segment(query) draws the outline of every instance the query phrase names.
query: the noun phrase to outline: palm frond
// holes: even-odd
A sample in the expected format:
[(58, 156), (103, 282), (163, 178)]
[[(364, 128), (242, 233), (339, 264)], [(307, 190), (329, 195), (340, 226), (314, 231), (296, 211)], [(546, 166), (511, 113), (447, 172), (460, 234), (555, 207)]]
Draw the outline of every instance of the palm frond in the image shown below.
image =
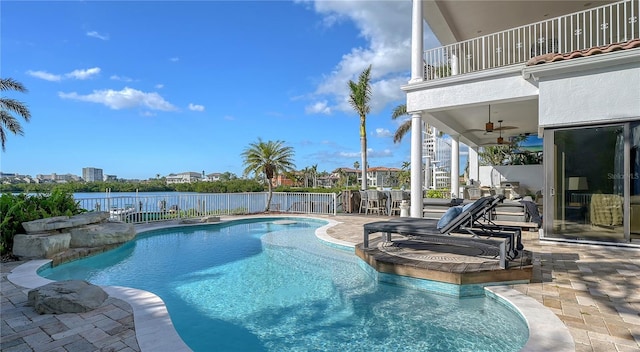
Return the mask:
[(411, 129), (412, 122), (411, 120), (407, 120), (401, 124), (396, 131), (394, 135), (394, 143), (400, 143), (403, 138)]

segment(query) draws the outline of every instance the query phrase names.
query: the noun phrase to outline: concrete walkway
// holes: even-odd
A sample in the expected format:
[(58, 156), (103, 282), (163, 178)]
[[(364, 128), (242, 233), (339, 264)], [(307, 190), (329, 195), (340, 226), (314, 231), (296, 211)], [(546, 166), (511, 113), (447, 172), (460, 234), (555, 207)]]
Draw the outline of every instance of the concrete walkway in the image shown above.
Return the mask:
[[(640, 250), (614, 247), (568, 244), (538, 241), (536, 233), (525, 233), (524, 239), (525, 249), (533, 253), (534, 272), (533, 283), (511, 286), (516, 290), (538, 301), (554, 313), (569, 329), (575, 343), (576, 351), (640, 351)], [(141, 351), (136, 334), (149, 327), (142, 327), (137, 319), (133, 327), (133, 307), (125, 301), (111, 297), (99, 308), (91, 312), (79, 314), (39, 315), (30, 307), (25, 306), (27, 299), (25, 287), (17, 286), (7, 279), (8, 273), (24, 262), (13, 262), (1, 264), (0, 299), (0, 348), (3, 352), (22, 351), (55, 351), (59, 352), (96, 351)], [(362, 242), (362, 224), (382, 220), (388, 217), (375, 216), (339, 215), (322, 217), (339, 222), (336, 226), (327, 229), (327, 234), (332, 240), (345, 244), (354, 244)]]

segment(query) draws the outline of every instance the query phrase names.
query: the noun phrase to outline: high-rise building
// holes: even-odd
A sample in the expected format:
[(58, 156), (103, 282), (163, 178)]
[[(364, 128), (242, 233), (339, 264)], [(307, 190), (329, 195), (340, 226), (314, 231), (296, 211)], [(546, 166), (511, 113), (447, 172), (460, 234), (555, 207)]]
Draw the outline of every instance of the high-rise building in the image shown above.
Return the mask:
[(450, 187), (451, 151), (451, 144), (449, 140), (445, 139), (437, 129), (431, 126), (426, 126), (423, 130), (424, 137), (423, 140), (423, 155), (425, 159), (425, 167), (429, 169), (425, 176), (425, 182), (424, 187), (428, 189), (445, 189)]
[(88, 167), (82, 169), (82, 175), (85, 182), (90, 182), (103, 181), (103, 170), (98, 168)]

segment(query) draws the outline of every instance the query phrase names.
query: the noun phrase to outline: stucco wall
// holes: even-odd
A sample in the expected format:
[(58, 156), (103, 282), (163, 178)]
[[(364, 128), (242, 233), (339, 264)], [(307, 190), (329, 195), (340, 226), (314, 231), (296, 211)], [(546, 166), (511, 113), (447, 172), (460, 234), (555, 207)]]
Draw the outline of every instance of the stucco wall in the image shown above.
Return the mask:
[(638, 62), (588, 70), (541, 77), (539, 84), (539, 120), (540, 126), (574, 125), (579, 124), (602, 122), (611, 122), (617, 120), (627, 120), (640, 117), (640, 58)]
[[(501, 182), (520, 182), (520, 187), (525, 188), (531, 193), (535, 194), (536, 191), (542, 190), (544, 183), (543, 165), (511, 165), (507, 166), (479, 166), (479, 180), (481, 186), (499, 186)], [(521, 195), (525, 195), (524, 192), (521, 191)]]

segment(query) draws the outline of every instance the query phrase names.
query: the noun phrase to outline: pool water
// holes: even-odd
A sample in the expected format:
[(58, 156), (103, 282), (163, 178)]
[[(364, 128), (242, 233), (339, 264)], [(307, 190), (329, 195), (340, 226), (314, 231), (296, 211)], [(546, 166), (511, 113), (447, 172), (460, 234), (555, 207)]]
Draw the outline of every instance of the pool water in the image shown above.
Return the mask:
[(315, 237), (315, 230), (327, 223), (319, 220), (297, 218), (289, 223), (279, 224), (277, 219), (246, 220), (223, 224), (155, 230), (139, 235), (136, 240), (108, 252), (41, 271), (40, 275), (53, 280), (84, 279), (96, 284), (133, 287), (153, 292), (164, 300), (176, 329), (184, 341), (195, 351), (492, 351), (519, 351), (528, 339), (528, 328), (520, 316), (499, 302), (485, 297), (455, 298), (414, 289), (376, 282), (360, 266), (360, 260), (352, 252), (328, 246)]

